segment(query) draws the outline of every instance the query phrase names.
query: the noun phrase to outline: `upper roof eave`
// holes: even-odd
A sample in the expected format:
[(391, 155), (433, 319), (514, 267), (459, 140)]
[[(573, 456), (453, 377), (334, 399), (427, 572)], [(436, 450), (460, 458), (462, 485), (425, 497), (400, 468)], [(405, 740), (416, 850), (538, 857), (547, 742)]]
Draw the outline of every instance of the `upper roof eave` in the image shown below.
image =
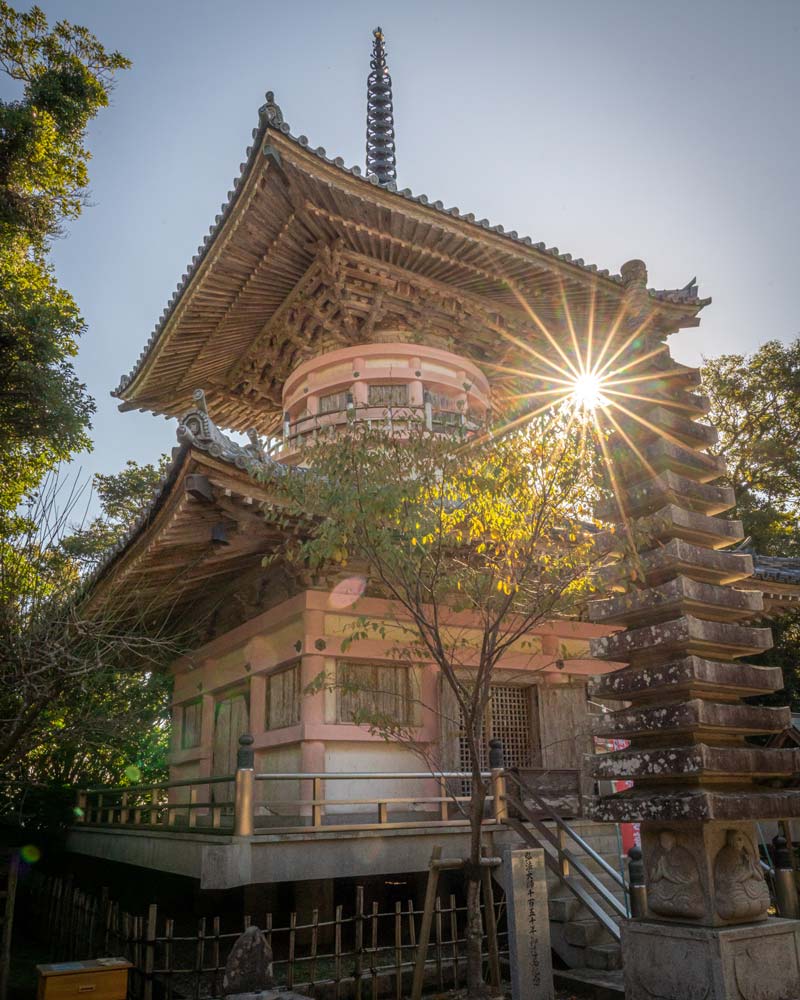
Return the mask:
[[(176, 311), (232, 214), (259, 157), (265, 153), (274, 152), (265, 148), (269, 132), (277, 138), (280, 147), (285, 139), (295, 149), (316, 158), (361, 187), (363, 192), (376, 188), (392, 197), (417, 204), (424, 211), (445, 216), (493, 238), (499, 238), (526, 251), (539, 260), (546, 259), (580, 279), (599, 281), (611, 290), (616, 286), (621, 291), (622, 277), (561, 252), (555, 247), (547, 248), (544, 243), (534, 243), (529, 236), (520, 236), (516, 230), (507, 231), (502, 225), (493, 225), (486, 219), (476, 220), (473, 213), (462, 213), (455, 207), (445, 208), (444, 203), (430, 199), (426, 194), (416, 195), (408, 188), (398, 190), (396, 184), (379, 185), (376, 177), (364, 177), (358, 166), (348, 168), (341, 157), (330, 158), (323, 147), (312, 148), (306, 135), (293, 135), (270, 91), (266, 93), (266, 102), (259, 110), (259, 123), (252, 133), (253, 141), (225, 202), (182, 277), (131, 371), (122, 377), (112, 396), (129, 401), (135, 397), (136, 384), (145, 372)], [(696, 287), (691, 284), (680, 290), (648, 290), (660, 309), (693, 316), (710, 301), (696, 297)]]

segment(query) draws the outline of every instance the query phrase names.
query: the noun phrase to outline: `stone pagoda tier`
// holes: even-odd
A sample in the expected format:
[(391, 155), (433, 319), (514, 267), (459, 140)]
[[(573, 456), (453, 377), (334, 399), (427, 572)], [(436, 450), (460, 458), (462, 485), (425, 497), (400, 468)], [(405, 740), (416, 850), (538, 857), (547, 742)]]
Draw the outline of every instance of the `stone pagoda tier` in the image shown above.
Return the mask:
[[(715, 429), (699, 421), (708, 410), (707, 400), (695, 393), (699, 372), (674, 364), (665, 345), (647, 364), (632, 367), (631, 377), (652, 373), (652, 379), (636, 383), (626, 407), (632, 415), (621, 421), (611, 445), (617, 497), (601, 513), (610, 519), (617, 513), (618, 562), (606, 570), (604, 582), (615, 594), (590, 606), (591, 621), (621, 626), (625, 629), (591, 643), (596, 658), (628, 662), (627, 667), (594, 679), (590, 695), (626, 705), (599, 718), (596, 735), (628, 746), (592, 759), (595, 778), (634, 781), (630, 790), (595, 801), (594, 816), (598, 820), (640, 822), (649, 908), (646, 919), (631, 921), (626, 929), (626, 998), (750, 997), (735, 984), (737, 955), (746, 947), (754, 956), (781, 958), (777, 997), (800, 996), (795, 922), (766, 919), (771, 898), (758, 861), (755, 820), (800, 816), (800, 793), (781, 787), (797, 769), (795, 752), (750, 744), (747, 737), (780, 732), (789, 724), (789, 709), (748, 704), (743, 700), (782, 688), (780, 669), (737, 662), (771, 648), (771, 630), (748, 625), (762, 610), (762, 593), (732, 588), (754, 572), (750, 555), (724, 550), (742, 540), (742, 523), (718, 516), (734, 506), (733, 490), (713, 483), (725, 472), (724, 462), (705, 451), (716, 441)], [(634, 260), (624, 267), (631, 330), (648, 325), (644, 265)]]

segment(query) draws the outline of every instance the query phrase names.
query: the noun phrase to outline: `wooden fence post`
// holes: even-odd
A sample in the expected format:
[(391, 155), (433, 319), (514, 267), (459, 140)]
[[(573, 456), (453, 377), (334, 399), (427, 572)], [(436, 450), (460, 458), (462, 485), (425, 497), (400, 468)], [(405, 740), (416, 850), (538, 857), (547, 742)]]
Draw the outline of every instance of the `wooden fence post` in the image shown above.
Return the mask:
[(431, 856), (419, 938), (411, 992), (411, 1000), (420, 1000), (422, 993), (427, 952), (433, 920), (439, 877), (439, 869), (435, 864), (441, 857), (442, 847), (434, 847)]
[(245, 734), (239, 737), (239, 749), (237, 755), (237, 768), (235, 778), (234, 835), (242, 837), (252, 836), (254, 831), (254, 794), (255, 784), (254, 753), (252, 746), (254, 739), (251, 735)]
[(157, 927), (157, 904), (150, 904), (148, 908), (144, 963), (144, 1000), (153, 1000), (153, 976), (155, 964), (156, 935)]

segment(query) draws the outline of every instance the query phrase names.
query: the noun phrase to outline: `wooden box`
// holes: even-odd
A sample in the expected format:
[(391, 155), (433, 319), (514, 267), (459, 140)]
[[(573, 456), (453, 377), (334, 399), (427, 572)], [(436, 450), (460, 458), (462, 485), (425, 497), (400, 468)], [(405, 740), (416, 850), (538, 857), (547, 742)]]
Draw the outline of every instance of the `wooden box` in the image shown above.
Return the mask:
[(127, 992), (128, 969), (133, 966), (124, 958), (102, 958), (92, 960), (56, 963), (37, 966), (38, 978), (37, 1000), (101, 1000), (125, 1000)]

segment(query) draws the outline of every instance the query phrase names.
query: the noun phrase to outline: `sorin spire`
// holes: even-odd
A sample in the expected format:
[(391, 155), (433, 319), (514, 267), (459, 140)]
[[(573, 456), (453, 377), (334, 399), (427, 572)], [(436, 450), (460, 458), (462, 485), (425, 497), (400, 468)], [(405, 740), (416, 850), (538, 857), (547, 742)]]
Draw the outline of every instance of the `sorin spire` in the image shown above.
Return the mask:
[(382, 29), (378, 27), (373, 32), (374, 36), (372, 58), (370, 63), (371, 71), (368, 78), (366, 163), (366, 174), (376, 176), (380, 184), (384, 185), (396, 180), (396, 157), (392, 97), (392, 84), (386, 61), (386, 53)]

